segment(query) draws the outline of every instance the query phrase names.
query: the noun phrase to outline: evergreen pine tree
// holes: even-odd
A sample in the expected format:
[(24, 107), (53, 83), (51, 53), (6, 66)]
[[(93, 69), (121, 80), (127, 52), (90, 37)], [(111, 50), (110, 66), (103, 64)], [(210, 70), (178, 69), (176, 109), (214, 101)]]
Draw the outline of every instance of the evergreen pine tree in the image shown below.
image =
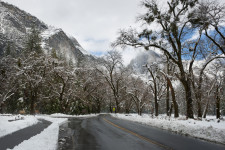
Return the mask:
[(10, 43), (8, 43), (6, 48), (5, 55), (6, 56), (10, 55), (11, 53), (11, 47)]
[(41, 43), (42, 39), (41, 40), (40, 32), (33, 27), (32, 26), (31, 32), (28, 36), (28, 37), (25, 47), (25, 53), (28, 54), (31, 52), (36, 52), (38, 54), (42, 53)]
[(53, 47), (51, 51), (51, 56), (54, 58), (58, 59), (58, 57), (55, 49)]

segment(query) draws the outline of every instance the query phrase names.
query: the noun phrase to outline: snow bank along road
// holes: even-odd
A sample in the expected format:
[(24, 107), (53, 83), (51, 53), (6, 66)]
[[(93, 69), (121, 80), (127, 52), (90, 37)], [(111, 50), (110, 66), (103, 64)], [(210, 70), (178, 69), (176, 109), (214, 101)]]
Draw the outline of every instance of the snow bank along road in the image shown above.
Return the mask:
[(69, 119), (69, 122), (63, 127), (66, 127), (73, 131), (73, 142), (72, 144), (76, 150), (96, 150), (94, 149), (103, 150), (150, 150), (172, 149), (183, 150), (201, 150), (199, 149), (208, 150), (224, 150), (225, 146), (223, 145), (208, 142), (193, 138), (180, 135), (163, 130), (158, 129), (150, 126), (145, 125), (130, 121), (118, 119), (110, 116), (111, 115), (98, 115), (100, 116), (89, 118), (74, 118)]
[(177, 118), (171, 117), (169, 117), (165, 115), (160, 115), (156, 117), (149, 114), (142, 114), (144, 115), (140, 116), (137, 114), (109, 114), (116, 118), (132, 121), (152, 126), (169, 131), (171, 131), (180, 134), (207, 140), (208, 141), (213, 141), (217, 143), (220, 143), (225, 145), (225, 120), (223, 119), (218, 120), (215, 116), (207, 116), (207, 118), (202, 118), (202, 120), (190, 119), (186, 119), (186, 116), (181, 116)]
[(36, 135), (40, 133), (51, 124), (49, 121), (44, 120), (40, 120), (40, 122), (32, 126), (27, 127), (23, 129), (17, 131), (0, 138), (0, 150), (6, 150), (8, 148), (13, 148), (17, 145), (24, 141), (29, 139), (31, 137)]

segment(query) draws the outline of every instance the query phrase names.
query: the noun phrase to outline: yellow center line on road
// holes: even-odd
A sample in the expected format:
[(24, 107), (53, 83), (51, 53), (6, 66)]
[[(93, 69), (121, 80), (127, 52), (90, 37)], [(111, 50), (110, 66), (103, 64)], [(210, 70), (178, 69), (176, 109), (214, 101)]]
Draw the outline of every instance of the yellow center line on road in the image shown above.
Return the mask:
[(169, 148), (169, 147), (155, 141), (149, 139), (140, 135), (129, 130), (125, 128), (119, 126), (115, 124), (104, 118), (103, 119), (104, 121), (122, 130), (135, 136), (141, 139), (156, 145), (160, 147), (165, 149), (172, 150), (172, 148)]

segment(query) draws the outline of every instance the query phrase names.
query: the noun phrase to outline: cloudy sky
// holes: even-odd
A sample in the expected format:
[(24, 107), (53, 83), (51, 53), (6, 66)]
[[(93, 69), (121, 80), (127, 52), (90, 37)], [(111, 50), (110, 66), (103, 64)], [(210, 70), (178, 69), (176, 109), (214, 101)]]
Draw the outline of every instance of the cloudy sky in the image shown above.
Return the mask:
[[(100, 55), (104, 54), (108, 50), (110, 50), (110, 43), (115, 40), (118, 34), (119, 29), (124, 28), (131, 26), (135, 26), (136, 17), (140, 13), (142, 9), (140, 6), (140, 0), (2, 0), (4, 1), (17, 6), (21, 9), (26, 11), (35, 16), (49, 25), (52, 25), (58, 28), (62, 28), (65, 32), (73, 36), (77, 39), (84, 49), (91, 53), (96, 55)], [(138, 52), (131, 49), (127, 50), (123, 51), (124, 62), (127, 64)]]

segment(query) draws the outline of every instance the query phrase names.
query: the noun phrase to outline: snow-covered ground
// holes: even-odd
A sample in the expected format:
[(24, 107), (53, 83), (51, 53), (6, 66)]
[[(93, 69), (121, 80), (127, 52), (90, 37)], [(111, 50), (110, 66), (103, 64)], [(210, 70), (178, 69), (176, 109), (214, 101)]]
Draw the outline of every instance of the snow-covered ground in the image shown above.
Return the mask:
[(13, 150), (56, 150), (57, 148), (59, 130), (59, 126), (68, 120), (65, 118), (52, 118), (48, 116), (36, 116), (36, 118), (40, 119), (44, 119), (49, 121), (53, 123), (48, 127), (49, 128), (44, 129), (41, 133), (37, 135), (32, 137), (28, 140), (23, 141), (22, 143), (13, 148)]
[[(58, 114), (46, 115), (40, 115), (35, 117), (39, 119), (44, 119), (49, 121), (53, 123), (47, 128), (39, 134), (23, 142), (17, 146), (12, 149), (15, 150), (52, 150), (56, 150), (57, 148), (58, 142), (59, 126), (68, 120), (67, 118), (63, 118), (64, 117), (91, 117), (98, 116), (93, 114), (89, 115), (81, 115), (77, 116), (73, 115), (68, 115), (57, 113)], [(60, 117), (62, 117), (61, 118), (57, 118)]]
[(66, 118), (75, 117), (85, 117), (86, 118), (98, 116), (100, 114), (95, 114), (81, 115), (68, 115), (60, 113), (57, 113), (49, 115), (52, 117), (68, 117)]
[[(57, 148), (58, 142), (59, 126), (68, 120), (68, 119), (64, 117), (91, 117), (98, 116), (94, 114), (88, 115), (81, 115), (77, 116), (73, 115), (58, 114), (46, 115), (38, 115), (34, 116), (28, 115), (12, 115), (8, 114), (10, 115), (0, 115), (0, 137), (2, 137), (8, 134), (10, 134), (16, 131), (38, 123), (38, 119), (44, 119), (49, 121), (53, 123), (52, 124), (41, 132), (41, 133), (36, 135), (32, 137), (28, 140), (26, 140), (21, 143), (13, 148), (13, 150), (56, 150)], [(13, 120), (17, 119), (23, 117), (23, 119), (10, 122), (7, 120)]]
[[(12, 115), (0, 115), (0, 137), (2, 137), (8, 134), (10, 134), (16, 131), (27, 127), (35, 124), (38, 123), (38, 119), (36, 117), (32, 116), (28, 116)], [(14, 120), (17, 119), (21, 119), (19, 120), (9, 122), (8, 120)]]
[(215, 119), (215, 116), (210, 116), (205, 119), (201, 120), (187, 119), (189, 120), (184, 119), (187, 117), (182, 116), (178, 118), (168, 117), (164, 115), (161, 115), (157, 117), (151, 117), (151, 115), (143, 114), (145, 115), (140, 116), (136, 114), (128, 114), (130, 115), (122, 114), (110, 114), (114, 117), (118, 118), (137, 122), (149, 125), (163, 129), (175, 132), (181, 134), (203, 139), (216, 142), (225, 144), (225, 120), (219, 120)]

